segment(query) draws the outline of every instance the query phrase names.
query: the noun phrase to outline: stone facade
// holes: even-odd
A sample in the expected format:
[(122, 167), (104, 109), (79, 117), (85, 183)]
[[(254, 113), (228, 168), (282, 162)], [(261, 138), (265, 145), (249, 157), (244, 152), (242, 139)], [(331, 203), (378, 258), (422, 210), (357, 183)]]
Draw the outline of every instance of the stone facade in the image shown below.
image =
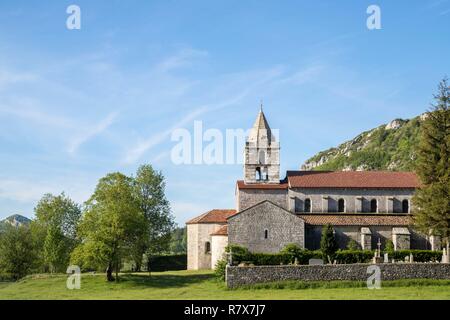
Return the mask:
[[(375, 213), (403, 213), (403, 208), (402, 204), (405, 199), (410, 204), (415, 189), (402, 189), (398, 188), (394, 189), (370, 189), (354, 188), (350, 189), (338, 188), (322, 188), (318, 189), (310, 188), (290, 188), (288, 192), (288, 197), (294, 201), (290, 201), (289, 210), (296, 212), (304, 212), (306, 198), (310, 200), (311, 208), (310, 212), (321, 213), (338, 212), (338, 203), (339, 199), (344, 199), (344, 212), (353, 213), (371, 213), (371, 201), (375, 200), (377, 205)], [(410, 213), (409, 207), (406, 213)]]
[[(226, 275), (226, 283), (229, 288), (234, 288), (245, 285), (268, 282), (296, 280), (305, 281), (322, 281), (345, 280), (366, 281), (373, 271), (368, 273), (368, 268), (372, 264), (345, 264), (343, 265), (311, 265), (289, 266), (259, 266), (249, 267), (227, 266)], [(381, 280), (416, 279), (450, 279), (450, 264), (430, 263), (409, 263), (395, 264), (390, 263), (386, 264), (377, 264), (381, 272)]]
[[(203, 224), (187, 224), (187, 259), (188, 264), (187, 266), (188, 270), (210, 269), (214, 267), (212, 263), (212, 254), (213, 256), (212, 238), (211, 234), (215, 232), (221, 228), (225, 224), (207, 223)], [(215, 256), (219, 255), (221, 253), (217, 253)]]
[(263, 201), (268, 200), (288, 210), (287, 203), (287, 191), (282, 189), (281, 190), (275, 189), (266, 189), (262, 190), (254, 189), (245, 189), (241, 190), (237, 189), (236, 193), (237, 205), (237, 211), (241, 211), (253, 206)]
[(217, 262), (223, 258), (225, 253), (225, 249), (228, 244), (228, 236), (226, 235), (212, 235), (211, 238), (211, 245), (212, 249), (211, 258), (211, 268), (213, 268), (216, 266)]
[(305, 247), (304, 236), (304, 221), (292, 213), (268, 201), (264, 201), (252, 207), (246, 209), (228, 219), (228, 242), (246, 247), (253, 252), (269, 252), (274, 253), (278, 252), (285, 246), (291, 243), (295, 243), (303, 248)]

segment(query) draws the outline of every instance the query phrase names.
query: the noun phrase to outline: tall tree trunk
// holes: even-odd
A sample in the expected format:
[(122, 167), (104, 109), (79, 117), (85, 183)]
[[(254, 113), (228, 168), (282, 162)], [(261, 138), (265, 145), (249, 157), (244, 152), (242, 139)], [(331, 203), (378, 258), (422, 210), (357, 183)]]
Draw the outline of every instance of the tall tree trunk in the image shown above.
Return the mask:
[(112, 265), (111, 261), (108, 265), (106, 272), (107, 277), (107, 281), (111, 282), (115, 280), (113, 276), (112, 275)]
[(446, 247), (447, 261), (445, 262), (450, 263), (450, 251), (449, 253), (450, 245), (450, 237), (446, 237)]

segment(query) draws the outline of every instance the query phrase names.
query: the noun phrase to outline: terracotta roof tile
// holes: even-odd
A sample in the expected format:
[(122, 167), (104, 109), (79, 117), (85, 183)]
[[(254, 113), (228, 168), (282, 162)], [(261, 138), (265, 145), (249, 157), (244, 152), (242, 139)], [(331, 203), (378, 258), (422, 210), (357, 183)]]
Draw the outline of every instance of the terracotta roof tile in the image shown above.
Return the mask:
[(287, 175), (290, 188), (375, 188), (415, 188), (419, 187), (419, 181), (414, 172), (375, 171), (288, 171)]
[(313, 225), (321, 225), (330, 224), (336, 226), (351, 226), (355, 225), (364, 226), (406, 226), (412, 224), (412, 219), (410, 215), (397, 215), (375, 214), (371, 215), (367, 214), (363, 215), (359, 214), (299, 214), (298, 216), (304, 220), (306, 224)]
[(227, 226), (228, 225), (225, 225), (221, 227), (216, 231), (210, 234), (213, 236), (219, 235), (220, 236), (224, 236), (228, 235)]
[(285, 181), (280, 181), (280, 184), (271, 184), (253, 183), (246, 184), (243, 180), (238, 180), (237, 183), (238, 188), (241, 189), (287, 189), (288, 185)]
[(227, 221), (226, 219), (236, 213), (236, 210), (232, 209), (214, 209), (205, 213), (186, 222), (186, 224), (207, 223), (226, 223)]

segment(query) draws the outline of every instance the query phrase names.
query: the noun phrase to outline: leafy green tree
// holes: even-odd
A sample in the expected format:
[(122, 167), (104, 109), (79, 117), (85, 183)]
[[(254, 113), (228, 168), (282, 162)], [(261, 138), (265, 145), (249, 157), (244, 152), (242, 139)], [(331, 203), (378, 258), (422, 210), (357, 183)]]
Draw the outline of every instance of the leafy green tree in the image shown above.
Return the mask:
[(69, 262), (71, 252), (77, 244), (76, 239), (76, 228), (81, 216), (81, 211), (80, 206), (67, 197), (63, 193), (57, 196), (50, 194), (46, 194), (38, 203), (35, 209), (36, 220), (33, 223), (33, 231), (36, 231), (35, 240), (40, 244), (44, 262), (51, 272), (64, 272)]
[(335, 237), (333, 226), (328, 224), (323, 226), (322, 231), (321, 241), (320, 244), (321, 250), (324, 260), (330, 262), (328, 263), (332, 263), (334, 257), (337, 250), (338, 250), (338, 246)]
[(183, 228), (176, 228), (173, 232), (171, 238), (170, 248), (170, 252), (175, 254), (186, 253), (187, 251), (187, 231), (185, 227)]
[[(134, 195), (134, 180), (120, 173), (112, 173), (100, 179), (94, 193), (86, 203), (86, 209), (79, 227), (79, 234), (82, 242), (72, 254), (72, 262), (79, 262), (84, 266), (95, 266), (106, 270), (108, 281), (118, 280), (118, 274), (123, 260), (130, 257), (135, 246), (145, 235), (148, 229), (147, 222), (140, 208), (139, 203)], [(115, 270), (115, 279), (112, 275)]]
[(435, 102), (432, 106), (422, 127), (420, 142), (417, 151), (418, 156), (416, 170), (421, 182), (421, 186), (417, 191), (413, 199), (416, 211), (415, 218), (415, 225), (426, 234), (430, 233), (441, 236), (445, 241), (447, 245), (447, 250), (449, 249), (450, 225), (450, 167), (449, 163), (450, 149), (450, 112), (449, 108), (450, 100), (450, 88), (447, 79), (443, 79), (439, 85), (438, 90), (438, 94), (434, 95)]
[(348, 243), (347, 244), (347, 249), (350, 250), (357, 250), (359, 249), (359, 245), (354, 239), (350, 239)]
[(0, 270), (5, 273), (11, 274), (14, 279), (19, 279), (33, 271), (36, 266), (36, 253), (33, 239), (30, 227), (25, 225), (16, 227), (11, 225), (5, 225), (3, 231), (0, 235)]
[(383, 249), (387, 252), (394, 252), (394, 244), (392, 240), (388, 239), (387, 239), (385, 243), (385, 249)]
[(139, 239), (134, 248), (133, 253), (136, 270), (141, 270), (142, 260), (144, 252), (148, 256), (169, 251), (174, 225), (173, 217), (171, 214), (169, 203), (165, 196), (165, 182), (164, 177), (161, 172), (154, 170), (151, 165), (143, 165), (138, 168), (134, 182), (134, 195), (138, 202), (141, 211), (146, 219), (147, 231), (146, 237)]

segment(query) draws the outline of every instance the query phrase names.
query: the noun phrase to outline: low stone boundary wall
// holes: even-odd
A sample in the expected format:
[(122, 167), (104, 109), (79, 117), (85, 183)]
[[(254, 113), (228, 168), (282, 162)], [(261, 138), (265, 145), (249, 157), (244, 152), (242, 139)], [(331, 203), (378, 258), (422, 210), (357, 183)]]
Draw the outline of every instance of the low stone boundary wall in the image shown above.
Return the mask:
[[(367, 268), (374, 264), (344, 264), (340, 265), (301, 265), (295, 266), (291, 265), (281, 266), (253, 266), (249, 267), (227, 266), (226, 273), (226, 283), (229, 288), (235, 288), (244, 285), (259, 283), (291, 280), (310, 281), (354, 280), (366, 281), (373, 272), (367, 274)], [(422, 278), (439, 279), (450, 279), (450, 264), (432, 263), (385, 263), (376, 265), (380, 267), (381, 275), (381, 280), (416, 279)]]

